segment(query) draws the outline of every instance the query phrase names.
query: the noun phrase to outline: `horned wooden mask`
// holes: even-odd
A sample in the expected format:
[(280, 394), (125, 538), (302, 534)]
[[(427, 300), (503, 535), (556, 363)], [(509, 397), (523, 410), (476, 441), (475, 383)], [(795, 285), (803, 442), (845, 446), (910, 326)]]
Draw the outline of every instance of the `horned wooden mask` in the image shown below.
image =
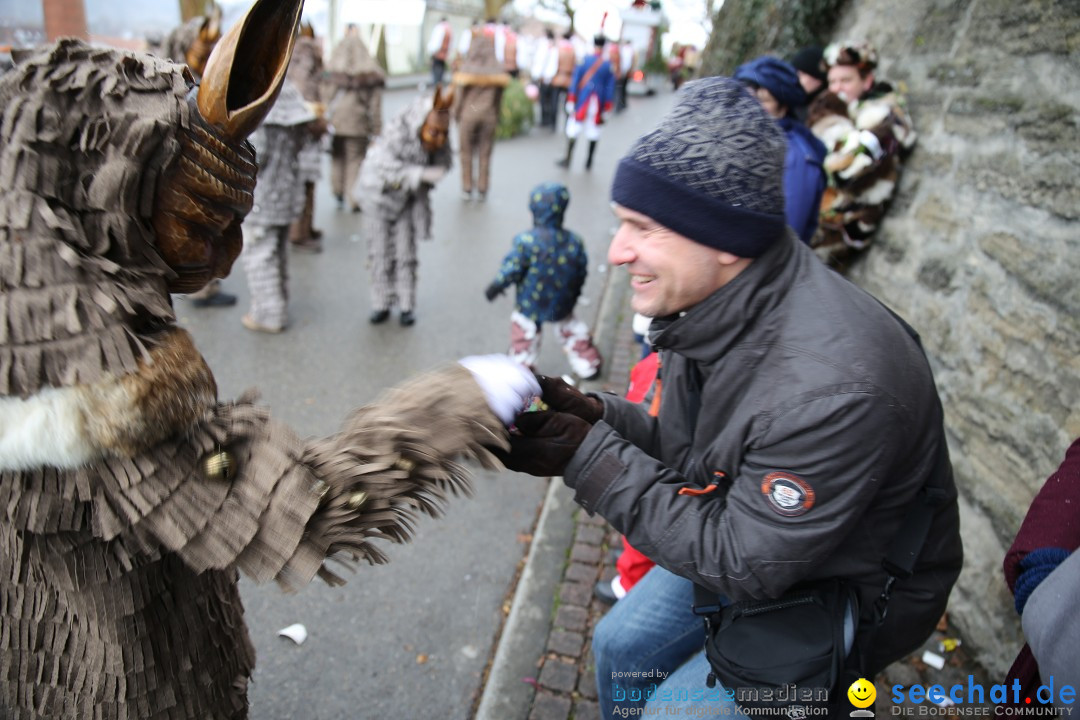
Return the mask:
[(428, 113), (420, 130), (420, 137), (423, 147), (429, 152), (434, 152), (442, 148), (446, 143), (448, 138), (450, 125), (450, 109), (453, 103), (454, 91), (452, 87), (444, 93), (441, 86), (436, 86), (432, 109)]
[(179, 134), (181, 152), (166, 172), (156, 194), (153, 222), (159, 255), (178, 274), (168, 288), (173, 292), (194, 292), (214, 278), (227, 275), (242, 246), (240, 224), (252, 205), (256, 170), (254, 150), (246, 138), (268, 114), (284, 81), (303, 7), (303, 0), (257, 0), (245, 16), (217, 43), (206, 64), (200, 85), (189, 99), (192, 111), (190, 125)]

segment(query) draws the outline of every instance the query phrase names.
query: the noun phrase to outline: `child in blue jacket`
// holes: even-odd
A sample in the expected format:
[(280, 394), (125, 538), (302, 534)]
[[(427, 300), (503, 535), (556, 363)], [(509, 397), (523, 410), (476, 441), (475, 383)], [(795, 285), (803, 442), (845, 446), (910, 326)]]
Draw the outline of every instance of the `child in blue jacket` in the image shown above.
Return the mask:
[(544, 183), (531, 190), (529, 206), (534, 218), (534, 227), (515, 236), (511, 250), (504, 259), (495, 278), (484, 292), (490, 302), (511, 285), (516, 285), (516, 303), (512, 316), (510, 357), (531, 367), (535, 365), (541, 342), (540, 329), (545, 322), (553, 324), (574, 373), (584, 379), (593, 379), (599, 374), (602, 359), (592, 340), (588, 325), (575, 317), (573, 311), (587, 274), (587, 256), (581, 236), (562, 227), (569, 196), (567, 188), (560, 183)]

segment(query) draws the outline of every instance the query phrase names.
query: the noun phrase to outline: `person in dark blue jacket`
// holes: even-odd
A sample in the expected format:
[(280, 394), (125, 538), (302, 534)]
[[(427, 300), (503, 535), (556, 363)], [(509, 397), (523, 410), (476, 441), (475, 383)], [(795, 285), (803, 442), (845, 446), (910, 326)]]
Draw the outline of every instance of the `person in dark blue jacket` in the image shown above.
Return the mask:
[(495, 278), (484, 292), (490, 302), (512, 284), (517, 286), (516, 303), (512, 318), (510, 358), (533, 368), (539, 353), (543, 322), (553, 323), (573, 371), (583, 379), (592, 379), (599, 373), (602, 359), (592, 340), (588, 325), (574, 316), (573, 311), (586, 278), (588, 261), (582, 238), (575, 233), (563, 228), (563, 220), (570, 197), (567, 189), (562, 183), (548, 182), (536, 186), (530, 194), (529, 206), (534, 218), (534, 227), (517, 235)]
[(795, 115), (796, 108), (805, 105), (807, 98), (794, 67), (782, 60), (769, 56), (762, 56), (740, 66), (736, 70), (734, 77), (748, 87), (761, 103), (764, 109), (779, 123), (785, 134), (787, 146), (783, 179), (786, 220), (803, 242), (810, 243), (817, 228), (821, 201), (827, 182), (822, 163), (827, 149)]

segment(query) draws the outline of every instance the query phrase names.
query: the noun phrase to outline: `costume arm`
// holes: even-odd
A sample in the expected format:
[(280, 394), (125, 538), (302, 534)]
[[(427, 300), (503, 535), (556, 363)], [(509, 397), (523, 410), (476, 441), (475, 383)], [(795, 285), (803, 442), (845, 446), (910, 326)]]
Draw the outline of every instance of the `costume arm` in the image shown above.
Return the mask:
[[(855, 393), (842, 393), (813, 400), (784, 411), (744, 452), (739, 468), (708, 468), (708, 458), (694, 458), (709, 471), (722, 470), (728, 474), (716, 491), (701, 495), (678, 494), (681, 487), (700, 487), (630, 442), (607, 424), (612, 401), (605, 397), (605, 419), (595, 425), (564, 473), (565, 482), (576, 490), (576, 501), (591, 513), (599, 512), (636, 547), (666, 569), (734, 599), (776, 597), (811, 572), (848, 535), (871, 502), (893, 458), (894, 445), (889, 439), (898, 431), (891, 412), (882, 401)], [(813, 507), (801, 514), (786, 516), (778, 513), (761, 487), (766, 474), (779, 470), (789, 471), (807, 484), (814, 494)]]
[[(373, 403), (356, 411), (335, 436), (302, 442), (290, 429), (269, 419), (265, 410), (247, 401), (217, 408), (212, 418), (183, 437), (164, 442), (135, 457), (107, 462), (94, 484), (94, 534), (106, 540), (122, 536), (147, 549), (161, 548), (175, 554), (196, 571), (235, 567), (259, 583), (274, 579), (289, 591), (305, 585), (316, 574), (334, 585), (342, 580), (325, 565), (330, 556), (350, 566), (360, 559), (379, 564), (387, 559), (371, 541), (378, 538), (396, 542), (407, 541), (418, 514), (437, 515), (446, 496), (470, 492), (462, 459), (475, 459), (487, 468), (499, 466), (488, 449), (507, 446), (505, 432), (468, 369), (456, 365), (424, 374), (384, 394)], [(228, 462), (228, 478), (206, 470)]]

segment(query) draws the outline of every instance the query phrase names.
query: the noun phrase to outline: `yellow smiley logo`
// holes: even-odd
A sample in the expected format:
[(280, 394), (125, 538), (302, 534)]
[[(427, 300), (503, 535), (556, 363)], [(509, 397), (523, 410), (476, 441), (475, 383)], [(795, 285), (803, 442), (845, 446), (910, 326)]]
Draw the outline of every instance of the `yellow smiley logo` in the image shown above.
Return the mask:
[(850, 703), (857, 708), (866, 708), (873, 704), (876, 698), (876, 689), (873, 683), (861, 677), (850, 686), (847, 693)]

